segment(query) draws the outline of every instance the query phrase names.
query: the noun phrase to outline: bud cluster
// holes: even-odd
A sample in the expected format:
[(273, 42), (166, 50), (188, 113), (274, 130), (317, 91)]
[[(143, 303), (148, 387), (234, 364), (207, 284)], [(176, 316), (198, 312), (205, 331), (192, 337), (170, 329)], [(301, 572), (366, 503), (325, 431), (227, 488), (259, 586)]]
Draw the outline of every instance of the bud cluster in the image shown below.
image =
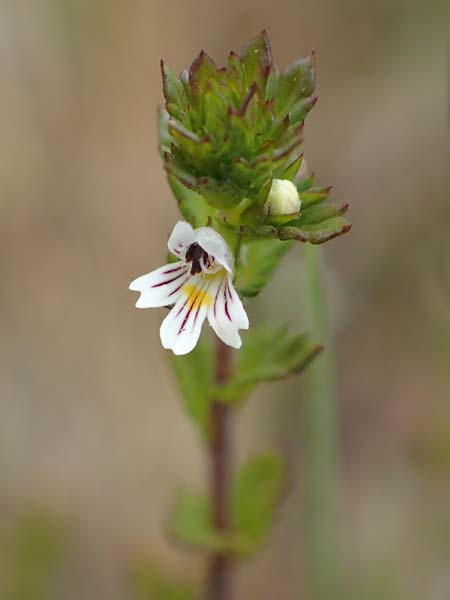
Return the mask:
[[(313, 54), (292, 63), (282, 72), (273, 62), (267, 33), (263, 32), (248, 44), (240, 54), (231, 52), (226, 66), (220, 69), (204, 51), (178, 76), (162, 62), (163, 87), (166, 104), (160, 119), (160, 145), (166, 170), (171, 180), (178, 183), (172, 187), (180, 202), (179, 192), (183, 187), (192, 190), (202, 197), (209, 207), (209, 215), (239, 229), (242, 235), (295, 239), (320, 243), (350, 229), (342, 216), (344, 208), (333, 206), (326, 210), (317, 211), (318, 206), (328, 195), (330, 188), (313, 187), (313, 177), (306, 177), (298, 184), (293, 183), (302, 164), (300, 148), (305, 117), (318, 99), (313, 95), (315, 83)], [(313, 207), (313, 213), (305, 215)]]

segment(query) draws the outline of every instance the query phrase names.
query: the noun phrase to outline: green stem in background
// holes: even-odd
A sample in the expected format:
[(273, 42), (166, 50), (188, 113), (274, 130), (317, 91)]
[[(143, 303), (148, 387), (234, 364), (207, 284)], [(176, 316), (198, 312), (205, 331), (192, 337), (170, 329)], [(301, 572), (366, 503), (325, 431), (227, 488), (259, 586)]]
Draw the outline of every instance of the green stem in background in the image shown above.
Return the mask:
[(305, 533), (304, 555), (307, 562), (307, 570), (311, 591), (311, 597), (315, 600), (335, 600), (341, 597), (340, 565), (338, 545), (337, 518), (338, 466), (338, 416), (335, 365), (335, 359), (332, 336), (328, 319), (322, 253), (321, 247), (305, 244), (304, 251), (306, 274), (306, 295), (308, 303), (309, 321), (309, 328), (312, 338), (324, 346), (324, 351), (315, 359), (306, 372), (306, 396), (303, 408), (304, 461), (302, 482), (304, 507), (303, 522)]
[[(229, 524), (229, 517), (228, 513), (229, 505), (230, 453), (229, 434), (229, 407), (217, 401), (213, 401), (211, 408), (210, 476), (211, 484), (211, 495), (212, 515), (214, 528), (218, 530), (226, 530)], [(212, 553), (209, 559), (207, 579), (207, 600), (230, 600), (230, 559), (224, 553)], [(228, 380), (231, 372), (231, 348), (218, 339), (216, 354), (216, 381), (219, 386)]]

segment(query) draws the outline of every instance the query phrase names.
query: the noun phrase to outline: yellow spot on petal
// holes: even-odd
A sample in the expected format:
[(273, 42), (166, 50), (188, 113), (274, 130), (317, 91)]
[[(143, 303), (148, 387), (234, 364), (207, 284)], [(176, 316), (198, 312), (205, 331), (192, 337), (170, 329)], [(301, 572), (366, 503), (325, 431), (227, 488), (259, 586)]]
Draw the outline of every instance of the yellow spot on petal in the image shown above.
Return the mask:
[(189, 308), (195, 311), (199, 309), (201, 305), (209, 306), (212, 304), (213, 300), (212, 296), (205, 291), (200, 291), (198, 287), (192, 284), (188, 284), (183, 287), (183, 292), (188, 298), (187, 304)]

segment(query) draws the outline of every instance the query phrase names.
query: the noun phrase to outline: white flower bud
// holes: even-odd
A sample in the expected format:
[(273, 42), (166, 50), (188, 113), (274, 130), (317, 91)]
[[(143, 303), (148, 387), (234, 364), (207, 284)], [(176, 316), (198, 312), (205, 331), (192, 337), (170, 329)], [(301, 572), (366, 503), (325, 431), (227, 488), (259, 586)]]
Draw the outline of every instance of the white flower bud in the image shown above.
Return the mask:
[(301, 204), (297, 189), (293, 183), (289, 180), (274, 179), (264, 207), (264, 213), (267, 215), (286, 215), (299, 212)]

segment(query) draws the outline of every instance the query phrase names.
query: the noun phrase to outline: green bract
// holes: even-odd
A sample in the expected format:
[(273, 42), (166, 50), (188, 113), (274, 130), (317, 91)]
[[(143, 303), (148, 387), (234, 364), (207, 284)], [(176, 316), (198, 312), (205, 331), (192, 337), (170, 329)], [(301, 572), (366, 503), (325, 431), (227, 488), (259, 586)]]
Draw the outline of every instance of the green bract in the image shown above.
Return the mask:
[(276, 454), (271, 452), (254, 457), (240, 468), (231, 487), (230, 502), (230, 526), (228, 530), (218, 530), (213, 527), (211, 506), (209, 500), (203, 496), (183, 493), (178, 499), (170, 524), (171, 533), (182, 543), (196, 550), (238, 556), (247, 556), (258, 550), (265, 540), (280, 502), (285, 481), (285, 471), (281, 458)]
[(225, 223), (230, 233), (245, 237), (268, 237), (321, 243), (348, 230), (349, 226), (342, 215), (346, 207), (334, 207), (329, 211), (312, 211), (312, 206), (323, 202), (331, 189), (314, 187), (312, 176), (297, 184), (302, 206), (300, 212), (294, 215), (270, 216), (262, 213), (273, 179), (287, 179), (294, 182), (302, 161), (300, 150), (305, 117), (316, 102), (315, 92), (314, 54), (294, 62), (281, 73), (273, 62), (267, 33), (263, 32), (247, 45), (240, 55), (231, 52), (226, 66), (220, 69), (203, 50), (188, 69), (178, 76), (162, 62), (163, 85), (166, 107), (160, 114), (159, 130), (160, 146), (172, 189), (179, 202), (184, 217), (197, 225), (205, 225), (208, 218), (220, 226)]

